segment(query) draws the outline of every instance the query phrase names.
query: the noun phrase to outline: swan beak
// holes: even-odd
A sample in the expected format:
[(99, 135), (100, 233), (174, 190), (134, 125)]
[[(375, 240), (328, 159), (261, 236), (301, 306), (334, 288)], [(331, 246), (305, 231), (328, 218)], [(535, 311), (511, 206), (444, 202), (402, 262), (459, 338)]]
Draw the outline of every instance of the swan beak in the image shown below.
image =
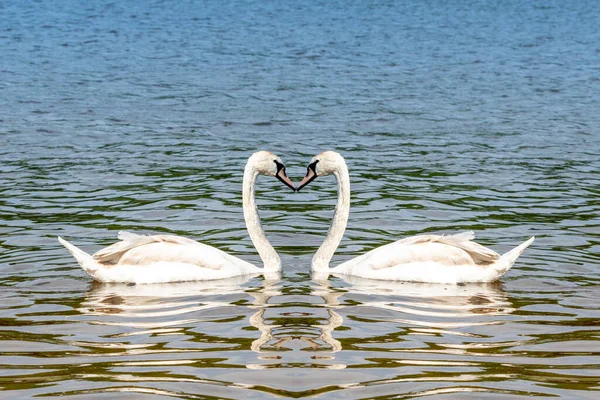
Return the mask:
[(306, 175), (298, 185), (296, 189), (296, 191), (298, 191), (311, 182), (315, 179), (316, 179), (317, 175), (313, 168), (309, 168), (307, 169), (307, 173)]
[(295, 185), (293, 183), (287, 175), (284, 167), (281, 168), (280, 167), (276, 174), (276, 178), (282, 182), (287, 186), (294, 191), (296, 191)]

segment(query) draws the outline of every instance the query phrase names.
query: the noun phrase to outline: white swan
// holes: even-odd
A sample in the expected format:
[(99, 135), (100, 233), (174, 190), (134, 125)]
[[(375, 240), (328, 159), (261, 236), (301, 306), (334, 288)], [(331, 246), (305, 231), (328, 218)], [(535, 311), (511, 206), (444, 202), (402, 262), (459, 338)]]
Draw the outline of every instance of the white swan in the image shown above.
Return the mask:
[(338, 200), (332, 223), (326, 238), (314, 256), (312, 262), (313, 273), (321, 277), (329, 273), (354, 276), (372, 279), (438, 283), (489, 282), (499, 279), (509, 270), (519, 256), (533, 242), (534, 237), (501, 256), (492, 250), (471, 241), (474, 237), (473, 232), (466, 232), (448, 236), (438, 235), (420, 235), (407, 238), (382, 246), (341, 264), (333, 268), (329, 268), (329, 263), (343, 236), (349, 215), (350, 203), (350, 182), (348, 170), (344, 158), (336, 152), (327, 151), (313, 157), (307, 169), (307, 174), (297, 187), (298, 191), (319, 176), (334, 174), (338, 184)]
[(255, 183), (259, 174), (274, 176), (292, 189), (294, 185), (287, 176), (284, 165), (279, 157), (269, 152), (261, 151), (255, 153), (249, 158), (244, 171), (242, 195), (244, 216), (248, 232), (264, 264), (264, 268), (260, 268), (213, 247), (183, 237), (171, 235), (158, 235), (144, 236), (126, 232), (119, 232), (120, 241), (92, 255), (86, 253), (60, 237), (58, 239), (71, 253), (83, 269), (94, 279), (104, 282), (154, 283), (223, 279), (241, 275), (274, 273), (281, 270), (280, 258), (265, 235), (261, 225), (255, 200)]

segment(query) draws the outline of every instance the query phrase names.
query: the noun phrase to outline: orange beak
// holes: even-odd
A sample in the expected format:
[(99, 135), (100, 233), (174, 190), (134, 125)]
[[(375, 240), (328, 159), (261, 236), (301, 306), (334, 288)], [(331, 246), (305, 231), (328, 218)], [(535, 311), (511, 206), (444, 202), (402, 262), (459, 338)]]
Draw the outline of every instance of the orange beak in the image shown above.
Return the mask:
[(298, 191), (311, 182), (315, 179), (316, 179), (317, 175), (315, 171), (310, 166), (307, 170), (307, 174), (306, 175), (298, 185), (296, 189), (296, 191)]
[(276, 174), (276, 178), (282, 182), (287, 186), (293, 190), (296, 191), (295, 185), (293, 183), (287, 175), (285, 169), (285, 167), (281, 168), (280, 168)]

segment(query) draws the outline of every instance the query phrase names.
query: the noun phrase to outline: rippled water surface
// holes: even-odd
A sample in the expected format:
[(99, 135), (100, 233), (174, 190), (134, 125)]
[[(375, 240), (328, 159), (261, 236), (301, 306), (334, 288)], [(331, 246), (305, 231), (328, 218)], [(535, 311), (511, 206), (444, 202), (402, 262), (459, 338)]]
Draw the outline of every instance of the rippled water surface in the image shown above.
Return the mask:
[[(73, 399), (251, 398), (310, 397), (323, 399), (398, 398), (598, 398), (600, 394), (600, 160), (600, 17), (596, 1), (453, 1), (449, 2), (327, 1), (83, 2), (45, 1), (0, 2), (0, 399), (64, 396)], [(425, 285), (330, 278), (327, 282), (310, 280), (310, 259), (327, 231), (335, 201), (335, 180), (322, 177), (296, 195), (268, 176), (259, 180), (257, 196), (264, 227), (283, 260), (282, 279), (244, 278), (220, 282), (130, 286), (93, 283), (56, 239), (59, 234), (90, 253), (114, 242), (118, 231), (175, 233), (199, 240), (261, 265), (246, 231), (241, 210), (241, 178), (246, 158), (257, 149), (273, 150), (283, 158), (294, 181), (301, 178), (312, 155), (331, 148), (346, 156), (352, 180), (352, 208), (348, 229), (333, 264), (410, 234), (474, 230), (480, 242), (502, 253), (535, 234), (536, 240), (502, 280), (492, 285)]]

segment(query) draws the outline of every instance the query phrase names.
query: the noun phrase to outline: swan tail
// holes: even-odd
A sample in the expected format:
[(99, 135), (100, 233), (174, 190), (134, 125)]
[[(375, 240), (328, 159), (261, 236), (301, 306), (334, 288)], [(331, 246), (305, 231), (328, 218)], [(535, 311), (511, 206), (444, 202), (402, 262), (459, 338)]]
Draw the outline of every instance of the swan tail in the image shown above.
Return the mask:
[(97, 271), (101, 266), (92, 256), (60, 237), (58, 237), (59, 242), (71, 253), (79, 264), (92, 278), (96, 278), (95, 276)]
[(502, 276), (510, 269), (517, 259), (524, 251), (534, 241), (535, 237), (532, 237), (526, 241), (513, 249), (502, 255), (497, 265), (498, 265), (497, 272)]

